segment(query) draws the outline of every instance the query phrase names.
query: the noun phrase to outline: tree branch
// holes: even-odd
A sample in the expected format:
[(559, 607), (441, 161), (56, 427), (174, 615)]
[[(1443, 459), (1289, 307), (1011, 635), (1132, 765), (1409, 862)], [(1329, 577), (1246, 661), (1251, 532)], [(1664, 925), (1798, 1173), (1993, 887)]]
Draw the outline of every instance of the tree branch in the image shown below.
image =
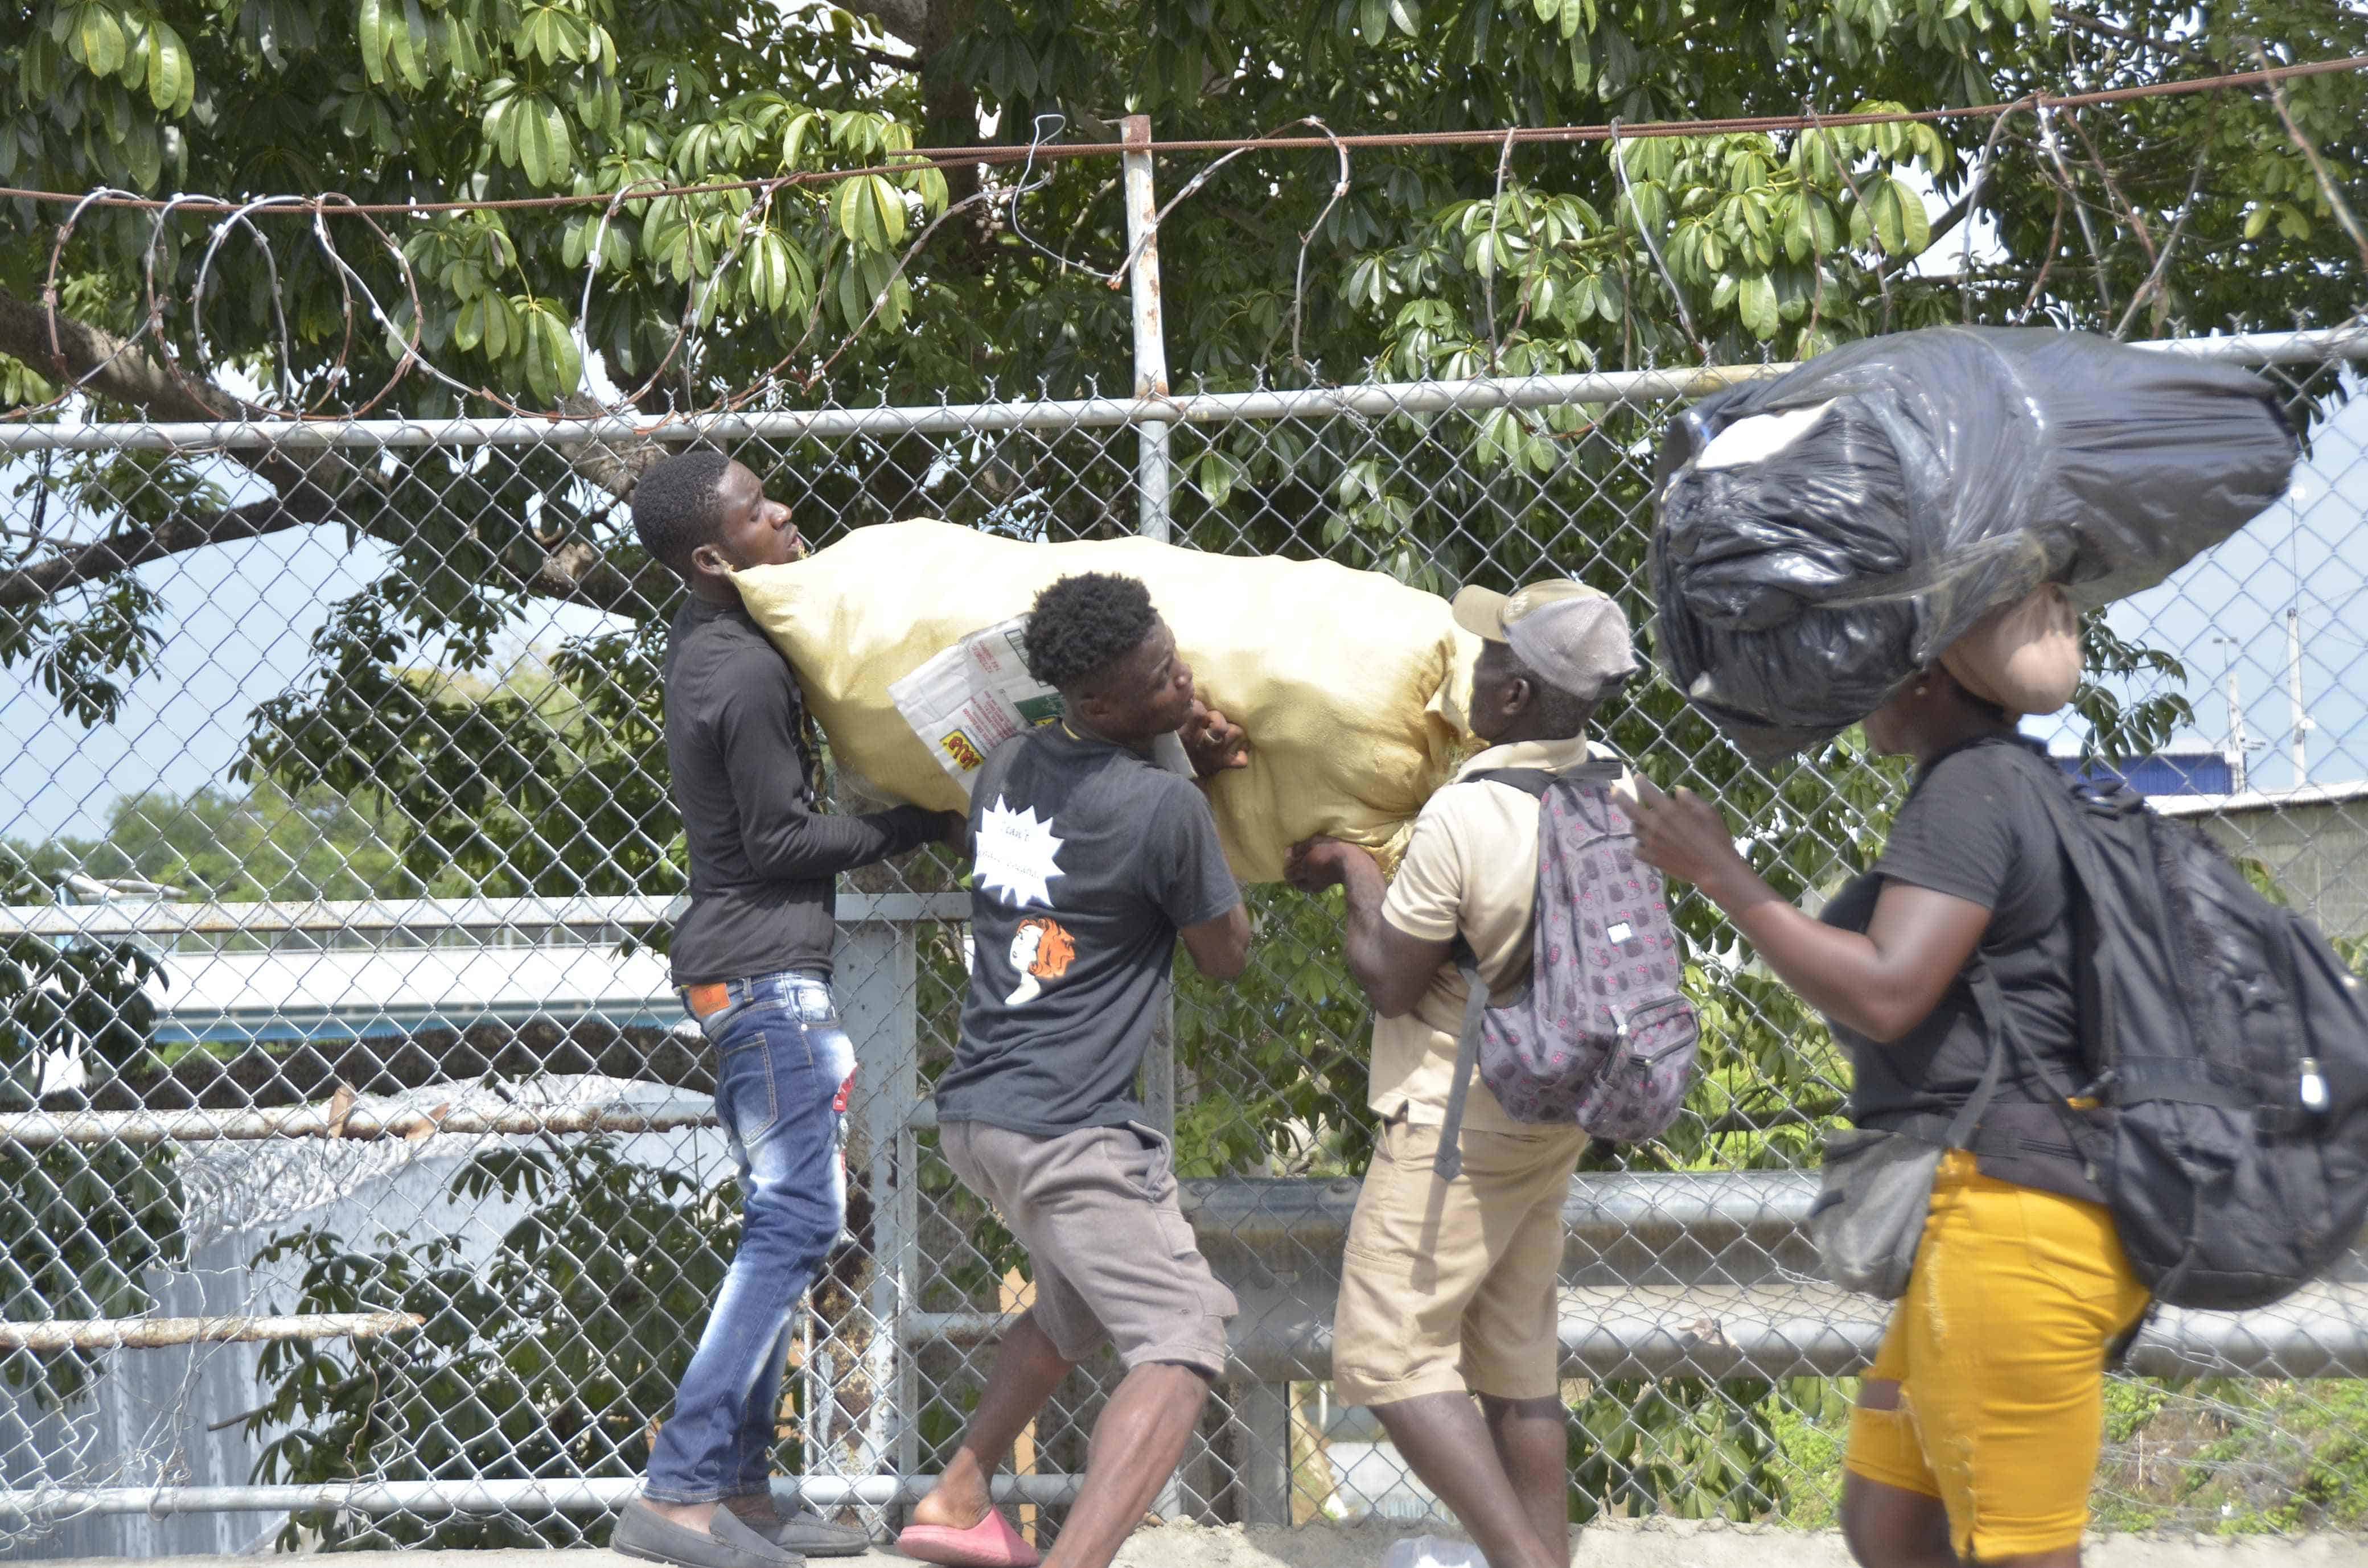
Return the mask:
[[(660, 442), (645, 437), (628, 437), (621, 440), (603, 440), (568, 448), (565, 456), (578, 476), (620, 501), (629, 498), (640, 477), (666, 454)], [(579, 392), (562, 399), (561, 411), (572, 418), (595, 418), (617, 412)]]
[(858, 0), (857, 4), (848, 7), (858, 15), (877, 23), (886, 33), (917, 50), (924, 48), (930, 36), (933, 7), (931, 0)]
[[(912, 58), (885, 61), (917, 76), (923, 97), (924, 145), (957, 148), (977, 142), (978, 100), (974, 90), (945, 69), (944, 56), (970, 22), (974, 0), (857, 0), (849, 8), (914, 51)], [(975, 165), (947, 164), (942, 169), (951, 203), (960, 203), (976, 193), (980, 183)], [(975, 235), (984, 233), (975, 220), (970, 226)]]
[(2052, 15), (2056, 23), (2093, 34), (2108, 37), (2144, 47), (2180, 55), (2194, 55), (2205, 52), (2195, 44), (2163, 39), (2121, 27), (2067, 9), (2057, 9)]
[(637, 574), (629, 574), (610, 563), (598, 547), (584, 540), (570, 540), (546, 551), (532, 572), (524, 575), (518, 585), (524, 591), (638, 619), (647, 619), (669, 602), (680, 582), (663, 569), (651, 564)]
[(142, 411), (160, 420), (209, 422), (225, 419), (227, 404), (217, 405), (199, 397), (187, 382), (127, 340), (61, 314), (56, 320), (57, 352), (52, 351), (50, 318), (45, 311), (0, 290), (0, 350), (58, 381)]
[(1930, 254), (1946, 236), (1956, 229), (1969, 214), (1978, 191), (1970, 186), (1968, 190), (1940, 217), (1930, 224), (1926, 246), (1913, 257), (1903, 256), (1888, 258), (1876, 269), (1884, 277), (1896, 276), (1914, 261)]
[[(114, 576), (145, 563), (219, 543), (261, 537), (301, 526), (338, 522), (398, 549), (414, 542), (409, 521), (382, 505), (383, 483), (333, 448), (298, 458), (282, 449), (230, 453), (279, 492), (271, 498), (228, 509), (184, 512), (153, 527), (123, 529), (94, 541), (61, 546), (51, 553), (0, 574), (0, 609), (18, 609), (79, 585)], [(144, 417), (161, 421), (211, 422), (239, 417), (237, 401), (211, 388), (198, 389), (135, 344), (61, 314), (53, 353), (49, 313), (0, 290), (0, 351)], [(550, 547), (532, 562), (513, 563), (508, 581), (494, 585), (639, 618), (647, 616), (670, 597), (670, 580), (629, 575), (607, 564), (598, 546), (572, 539)], [(577, 474), (608, 494), (624, 500), (663, 449), (646, 437), (581, 444), (564, 454)], [(566, 399), (563, 411), (577, 417), (607, 412), (586, 397)]]
[(16, 610), (88, 582), (110, 577), (147, 562), (211, 545), (267, 536), (295, 527), (325, 521), (335, 515), (335, 507), (318, 489), (305, 485), (293, 499), (276, 496), (227, 510), (176, 517), (153, 528), (127, 529), (91, 542), (63, 547), (45, 558), (0, 575), (0, 610)]

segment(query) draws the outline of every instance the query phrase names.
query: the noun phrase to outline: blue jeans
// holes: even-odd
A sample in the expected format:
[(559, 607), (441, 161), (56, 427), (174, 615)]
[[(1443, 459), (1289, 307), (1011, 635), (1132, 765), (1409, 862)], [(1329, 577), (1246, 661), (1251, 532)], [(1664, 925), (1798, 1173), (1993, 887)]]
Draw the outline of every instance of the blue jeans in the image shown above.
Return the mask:
[(800, 1307), (845, 1221), (844, 1125), (856, 1061), (825, 979), (793, 971), (730, 983), (731, 1004), (700, 1022), (717, 1056), (715, 1099), (745, 1192), (743, 1235), (675, 1402), (655, 1441), (644, 1491), (653, 1499), (679, 1505), (716, 1501), (767, 1492), (785, 1361)]

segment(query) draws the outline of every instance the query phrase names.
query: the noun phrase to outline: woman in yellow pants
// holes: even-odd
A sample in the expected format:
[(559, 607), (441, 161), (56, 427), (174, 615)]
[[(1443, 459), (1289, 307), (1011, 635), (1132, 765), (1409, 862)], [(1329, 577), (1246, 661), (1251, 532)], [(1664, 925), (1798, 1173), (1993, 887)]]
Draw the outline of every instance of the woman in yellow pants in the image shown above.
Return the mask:
[[(1911, 1278), (1853, 1411), (1841, 1515), (1851, 1553), (1867, 1568), (1941, 1568), (1973, 1562), (2063, 1568), (2077, 1564), (2101, 1436), (2101, 1386), (2108, 1348), (2146, 1307), (2100, 1193), (2088, 1179), (2036, 1075), (2010, 1052), (1974, 1150), (1945, 1156)], [(1864, 722), (1873, 750), (1917, 759), (1918, 779), (1876, 866), (1814, 919), (1778, 896), (1744, 861), (1717, 811), (1683, 790), (1674, 799), (1641, 783), (1634, 816), (1642, 858), (1698, 887), (1727, 914), (1770, 969), (1827, 1017), (1856, 1066), (1850, 1115), (1861, 1127), (1930, 1126), (1962, 1108), (1981, 1080), (1992, 1047), (1967, 980), (1977, 965), (1988, 972), (2024, 1051), (2058, 1062), (2068, 1082), (2081, 1083), (2066, 870), (2041, 799), (2003, 748), (2029, 744), (1981, 672), (1951, 659), (1923, 674)]]

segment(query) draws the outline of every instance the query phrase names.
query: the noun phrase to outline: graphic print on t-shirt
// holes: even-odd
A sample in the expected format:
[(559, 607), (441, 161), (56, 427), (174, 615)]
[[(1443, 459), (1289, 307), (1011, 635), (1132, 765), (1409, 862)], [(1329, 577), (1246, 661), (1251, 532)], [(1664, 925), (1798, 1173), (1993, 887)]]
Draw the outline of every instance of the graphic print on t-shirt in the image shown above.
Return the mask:
[(976, 858), (970, 903), (974, 948), (954, 1058), (935, 1085), (941, 1121), (977, 1120), (1037, 1138), (1147, 1119), (1134, 1094), (1134, 1074), (1162, 1017), (1178, 929), (1224, 915), (1239, 899), (1207, 801), (1197, 788), (1127, 748), (1079, 738), (1057, 724), (1014, 737), (992, 753), (973, 783), (970, 818)]
[(976, 886), (1021, 909), (1034, 904), (1052, 907), (1049, 882), (1064, 874), (1056, 863), (1063, 841), (1053, 834), (1051, 819), (1039, 821), (1032, 806), (1014, 812), (999, 792), (995, 802), (982, 813), (975, 835), (974, 870)]
[(1043, 917), (1032, 917), (1020, 923), (1009, 947), (1009, 960), (1020, 977), (1018, 984), (1005, 999), (1007, 1006), (1021, 1006), (1042, 994), (1044, 983), (1060, 980), (1066, 973), (1077, 951), (1074, 937), (1058, 921)]

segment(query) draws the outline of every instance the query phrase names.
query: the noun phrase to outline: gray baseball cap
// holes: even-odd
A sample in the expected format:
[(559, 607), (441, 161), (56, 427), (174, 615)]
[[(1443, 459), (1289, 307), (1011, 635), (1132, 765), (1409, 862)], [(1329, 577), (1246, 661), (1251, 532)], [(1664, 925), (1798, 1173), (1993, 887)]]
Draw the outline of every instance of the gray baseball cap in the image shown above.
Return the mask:
[(1576, 581), (1554, 579), (1524, 585), (1508, 596), (1474, 585), (1461, 589), (1452, 603), (1456, 624), (1483, 639), (1507, 643), (1519, 660), (1554, 687), (1591, 701), (1637, 669), (1630, 626), (1621, 607), (1608, 596)]

